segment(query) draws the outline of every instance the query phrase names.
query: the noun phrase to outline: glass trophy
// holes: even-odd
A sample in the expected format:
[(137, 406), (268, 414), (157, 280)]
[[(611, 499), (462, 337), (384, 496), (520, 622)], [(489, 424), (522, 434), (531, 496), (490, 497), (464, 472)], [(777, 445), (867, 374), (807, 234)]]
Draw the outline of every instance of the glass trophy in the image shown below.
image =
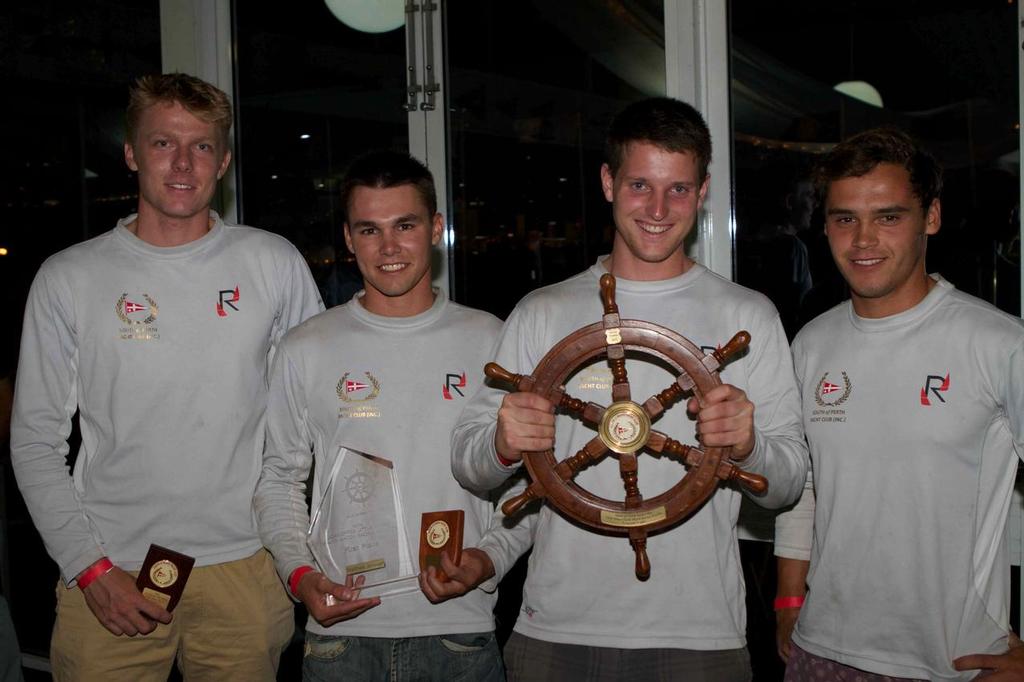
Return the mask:
[(307, 543), (322, 572), (332, 581), (343, 585), (348, 577), (365, 576), (365, 582), (361, 589), (360, 597), (386, 596), (418, 590), (416, 562), (410, 550), (399, 486), (393, 462), (386, 459), (341, 446), (339, 450), (323, 495), (312, 516), (308, 533)]

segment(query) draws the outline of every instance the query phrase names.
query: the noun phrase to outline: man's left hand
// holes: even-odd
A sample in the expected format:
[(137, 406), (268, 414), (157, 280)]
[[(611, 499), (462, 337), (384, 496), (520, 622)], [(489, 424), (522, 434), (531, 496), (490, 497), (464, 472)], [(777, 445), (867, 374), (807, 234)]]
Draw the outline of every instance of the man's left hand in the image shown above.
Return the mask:
[(729, 384), (723, 384), (714, 388), (705, 395), (704, 405), (702, 408), (696, 398), (691, 398), (688, 402), (687, 408), (690, 413), (695, 413), (697, 418), (697, 434), (701, 444), (708, 447), (733, 447), (731, 459), (738, 460), (746, 459), (752, 451), (755, 443), (754, 428), (754, 406), (743, 391)]
[(1009, 640), (1009, 648), (1006, 653), (998, 655), (976, 654), (959, 657), (953, 661), (954, 668), (959, 671), (976, 670), (983, 670), (989, 673), (983, 678), (988, 682), (1018, 682), (1024, 680), (1024, 645), (1016, 635), (1011, 633)]
[(439, 603), (451, 598), (460, 596), (470, 591), (495, 574), (494, 566), (486, 552), (477, 548), (466, 548), (462, 551), (459, 564), (455, 565), (446, 553), (441, 555), (441, 568), (447, 577), (446, 581), (441, 582), (437, 569), (431, 565), (419, 578), (421, 589), (426, 597), (433, 603)]

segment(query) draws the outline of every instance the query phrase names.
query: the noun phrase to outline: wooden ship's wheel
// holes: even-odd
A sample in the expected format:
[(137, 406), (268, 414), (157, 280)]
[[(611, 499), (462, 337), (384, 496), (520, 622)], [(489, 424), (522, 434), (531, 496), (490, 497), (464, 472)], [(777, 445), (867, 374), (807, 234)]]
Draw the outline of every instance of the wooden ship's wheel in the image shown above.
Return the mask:
[[(719, 384), (718, 369), (749, 345), (750, 334), (741, 330), (723, 347), (705, 355), (694, 343), (669, 329), (648, 322), (620, 318), (615, 300), (615, 278), (607, 273), (600, 280), (603, 320), (572, 332), (552, 348), (529, 376), (510, 373), (495, 363), (488, 363), (484, 370), (489, 377), (509, 383), (518, 391), (532, 392), (551, 401), (559, 409), (596, 428), (597, 434), (580, 451), (561, 461), (556, 461), (553, 450), (522, 453), (532, 481), (523, 493), (506, 501), (502, 508), (505, 515), (514, 515), (533, 499), (547, 498), (559, 511), (583, 525), (607, 533), (628, 536), (636, 555), (635, 571), (638, 579), (646, 581), (651, 571), (646, 549), (647, 534), (675, 524), (697, 510), (713, 493), (721, 482), (734, 481), (758, 494), (768, 490), (766, 478), (741, 470), (730, 458), (731, 448), (687, 446), (652, 428), (652, 424), (669, 407), (690, 392), (703, 404), (706, 393)], [(625, 361), (627, 351), (649, 355), (666, 363), (678, 374), (675, 383), (639, 404), (632, 399)], [(612, 403), (607, 407), (578, 400), (565, 393), (564, 382), (575, 370), (605, 355), (612, 372)], [(638, 487), (638, 456), (644, 450), (677, 459), (687, 468), (681, 480), (663, 493), (645, 500)], [(573, 481), (578, 472), (610, 455), (617, 458), (625, 493), (624, 501), (615, 501), (592, 494)]]

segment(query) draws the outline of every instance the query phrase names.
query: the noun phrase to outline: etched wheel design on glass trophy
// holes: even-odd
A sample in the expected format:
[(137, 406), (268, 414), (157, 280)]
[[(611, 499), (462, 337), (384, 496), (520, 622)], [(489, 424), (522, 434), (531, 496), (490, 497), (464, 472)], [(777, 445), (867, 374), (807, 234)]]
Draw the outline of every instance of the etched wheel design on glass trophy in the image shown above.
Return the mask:
[[(600, 295), (605, 310), (601, 321), (571, 332), (547, 353), (530, 376), (514, 374), (491, 362), (484, 369), (489, 378), (510, 383), (517, 391), (532, 392), (549, 400), (560, 410), (597, 429), (596, 435), (574, 455), (557, 462), (552, 450), (523, 453), (523, 459), (532, 480), (524, 492), (504, 502), (503, 513), (513, 516), (532, 500), (545, 498), (559, 511), (584, 526), (606, 533), (627, 536), (636, 554), (635, 573), (640, 581), (649, 578), (651, 567), (646, 550), (647, 534), (674, 525), (696, 511), (715, 491), (721, 482), (733, 481), (759, 495), (767, 490), (766, 478), (742, 470), (730, 459), (731, 448), (689, 446), (653, 428), (652, 423), (689, 392), (703, 405), (705, 395), (721, 382), (717, 372), (731, 358), (743, 352), (750, 342), (750, 334), (741, 330), (722, 347), (706, 354), (686, 338), (669, 329), (644, 321), (620, 318), (615, 298), (615, 278), (607, 273), (600, 279)], [(626, 352), (651, 356), (672, 368), (677, 377), (671, 385), (640, 403), (633, 400), (626, 370)], [(576, 370), (604, 356), (612, 372), (611, 404), (607, 407), (573, 398), (565, 392), (564, 383)], [(673, 458), (686, 468), (680, 480), (661, 494), (645, 499), (638, 486), (638, 457), (644, 450)], [(617, 459), (624, 489), (623, 501), (596, 496), (575, 482), (575, 474), (611, 455)]]

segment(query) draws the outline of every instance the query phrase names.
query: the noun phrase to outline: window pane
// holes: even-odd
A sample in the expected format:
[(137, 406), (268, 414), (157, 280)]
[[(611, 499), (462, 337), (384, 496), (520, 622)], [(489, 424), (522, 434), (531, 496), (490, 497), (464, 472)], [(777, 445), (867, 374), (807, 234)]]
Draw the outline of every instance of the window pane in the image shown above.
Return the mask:
[[(137, 210), (137, 184), (123, 161), (123, 123), (129, 82), (139, 76), (160, 71), (159, 1), (155, 0), (82, 0), (72, 3), (46, 1), (1, 3), (0, 8), (0, 86), (6, 97), (0, 121), (0, 246), (7, 252), (0, 256), (0, 305), (7, 316), (0, 330), (0, 381), (11, 380), (17, 358), (22, 312), (29, 285), (43, 259), (67, 246), (112, 229), (118, 219)], [(22, 651), (47, 656), (54, 613), (54, 587), (59, 573), (47, 555), (24, 506), (9, 467), (9, 458), (1, 457), (0, 494), (6, 515), (0, 538), (0, 580), (7, 595)], [(0, 452), (8, 446), (0, 435)]]
[(344, 245), (342, 230), (344, 215), (339, 200), (339, 181), (351, 159), (362, 152), (380, 148), (408, 150), (407, 113), (402, 109), (405, 86), (405, 33), (402, 27), (382, 33), (367, 33), (350, 27), (331, 14), (325, 2), (293, 3), (284, 11), (276, 4), (245, 2), (235, 4), (238, 43), (239, 141), (237, 161), (241, 164), (241, 216), (246, 224), (284, 234), (306, 255), (328, 306), (345, 301), (362, 286), (360, 277)]
[[(969, 3), (914, 0), (906, 2), (812, 2), (764, 3), (736, 0), (731, 5), (731, 39), (738, 237), (736, 246), (738, 281), (768, 293), (780, 308), (790, 333), (847, 295), (835, 269), (823, 236), (821, 216), (809, 216), (800, 186), (817, 154), (843, 138), (880, 124), (895, 124), (919, 138), (945, 167), (942, 231), (928, 241), (928, 270), (941, 273), (960, 289), (990, 301), (1012, 314), (1020, 311), (1018, 181), (1017, 6), (1004, 0)], [(842, 81), (866, 81), (876, 89), (884, 106), (874, 106), (832, 90)]]
[(452, 213), (455, 231), (454, 296), (458, 301), (505, 316), (524, 293), (581, 271), (609, 250), (614, 227), (598, 181), (605, 129), (616, 112), (632, 100), (665, 93), (663, 4), (656, 0), (595, 3), (584, 0), (557, 2), (535, 0), (510, 6), (491, 3), (458, 3), (447, 14)]

